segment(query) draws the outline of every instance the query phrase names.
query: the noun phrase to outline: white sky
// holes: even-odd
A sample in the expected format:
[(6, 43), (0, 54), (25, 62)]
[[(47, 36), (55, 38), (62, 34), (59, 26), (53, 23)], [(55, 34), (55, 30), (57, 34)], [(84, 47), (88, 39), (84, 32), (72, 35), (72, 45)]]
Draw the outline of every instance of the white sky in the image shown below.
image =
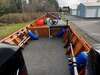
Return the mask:
[(61, 7), (66, 6), (70, 6), (72, 8), (76, 8), (79, 3), (90, 2), (96, 2), (98, 0), (57, 0), (60, 6)]

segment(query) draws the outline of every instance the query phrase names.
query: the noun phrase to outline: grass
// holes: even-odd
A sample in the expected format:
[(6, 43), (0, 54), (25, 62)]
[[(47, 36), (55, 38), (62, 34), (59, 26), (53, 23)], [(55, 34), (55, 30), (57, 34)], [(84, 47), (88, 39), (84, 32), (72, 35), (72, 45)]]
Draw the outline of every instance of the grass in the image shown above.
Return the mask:
[(32, 22), (24, 23), (11, 24), (5, 25), (0, 26), (0, 39), (1, 39), (13, 33), (23, 27), (33, 22), (32, 20)]

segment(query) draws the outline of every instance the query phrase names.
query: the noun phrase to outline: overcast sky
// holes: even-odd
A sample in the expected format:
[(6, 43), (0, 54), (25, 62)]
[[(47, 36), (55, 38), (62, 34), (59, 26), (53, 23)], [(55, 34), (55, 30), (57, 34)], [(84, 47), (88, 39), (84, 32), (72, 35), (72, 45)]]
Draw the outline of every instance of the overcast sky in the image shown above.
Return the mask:
[(70, 6), (72, 8), (76, 8), (79, 3), (90, 2), (96, 2), (98, 0), (57, 0), (60, 6), (61, 7), (66, 6)]

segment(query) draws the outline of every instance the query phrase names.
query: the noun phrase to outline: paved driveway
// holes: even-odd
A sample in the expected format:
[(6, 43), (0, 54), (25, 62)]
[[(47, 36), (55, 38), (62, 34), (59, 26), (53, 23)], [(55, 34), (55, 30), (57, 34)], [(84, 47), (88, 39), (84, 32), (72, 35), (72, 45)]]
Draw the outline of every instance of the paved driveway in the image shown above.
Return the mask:
[(100, 19), (85, 19), (73, 16), (66, 16), (66, 19), (70, 20), (72, 22), (83, 31), (89, 36), (96, 41), (100, 43)]

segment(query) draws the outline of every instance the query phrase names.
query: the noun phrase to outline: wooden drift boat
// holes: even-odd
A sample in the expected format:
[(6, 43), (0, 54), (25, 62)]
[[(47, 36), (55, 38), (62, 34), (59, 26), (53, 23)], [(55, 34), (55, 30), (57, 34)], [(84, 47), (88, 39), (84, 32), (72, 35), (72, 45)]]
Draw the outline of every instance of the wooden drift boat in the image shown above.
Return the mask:
[[(17, 73), (13, 75), (28, 75), (29, 72), (29, 75), (41, 75), (43, 72), (43, 74), (52, 75), (58, 74), (59, 75), (66, 75), (64, 74), (71, 75), (88, 75), (90, 71), (87, 67), (88, 67), (87, 62), (89, 63), (88, 58), (88, 54), (90, 57), (91, 53), (89, 53), (95, 49), (87, 42), (85, 40), (83, 37), (79, 36), (77, 32), (69, 25), (65, 22), (60, 19), (58, 19), (58, 16), (50, 13), (47, 14), (39, 18), (33, 23), (17, 31), (5, 38), (0, 41), (0, 43), (12, 45), (10, 46), (16, 46), (20, 48), (24, 48), (22, 52), (23, 52), (24, 57), (26, 64), (27, 69), (28, 69), (28, 74), (26, 70), (22, 72), (26, 72), (27, 73), (19, 74), (16, 72)], [(61, 43), (58, 42), (59, 41), (61, 42), (61, 39), (63, 42), (61, 47)], [(2, 74), (3, 75), (1, 69), (0, 71), (0, 75)], [(62, 60), (66, 57), (68, 59), (66, 60)], [(92, 75), (100, 75), (96, 73)], [(64, 47), (66, 49), (66, 53), (64, 49)], [(63, 64), (66, 62), (66, 65)], [(65, 53), (66, 56), (64, 56)], [(2, 61), (1, 59), (0, 63)], [(63, 67), (66, 66), (66, 68)], [(48, 24), (49, 22), (49, 26)], [(42, 64), (42, 68), (41, 66)], [(31, 43), (33, 44), (30, 44)], [(31, 57), (32, 56), (34, 57)]]

